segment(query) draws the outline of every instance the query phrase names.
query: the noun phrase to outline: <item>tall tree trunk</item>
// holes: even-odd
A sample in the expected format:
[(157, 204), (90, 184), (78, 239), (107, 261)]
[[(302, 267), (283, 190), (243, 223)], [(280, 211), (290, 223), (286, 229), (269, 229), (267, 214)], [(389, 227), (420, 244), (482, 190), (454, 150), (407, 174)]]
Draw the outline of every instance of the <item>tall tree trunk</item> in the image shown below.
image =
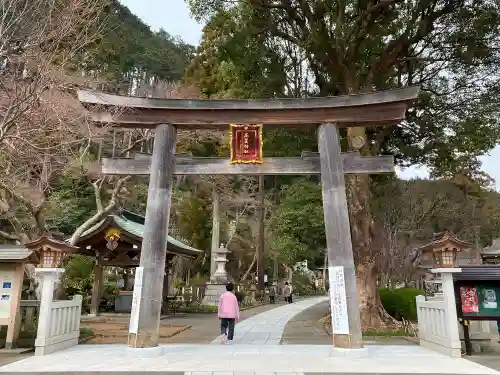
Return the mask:
[[(370, 207), (370, 177), (366, 175), (351, 175), (346, 177), (348, 200), (350, 215), (350, 223), (353, 247), (356, 265), (357, 287), (360, 306), (360, 314), (361, 324), (364, 329), (384, 327), (393, 320), (384, 309), (377, 291), (377, 281), (379, 274), (375, 260), (381, 248), (376, 246), (375, 239), (377, 235), (377, 230)], [(364, 156), (370, 155), (370, 150), (368, 145), (364, 128), (348, 128), (348, 135), (349, 145), (355, 137), (364, 139), (364, 145), (359, 151)]]

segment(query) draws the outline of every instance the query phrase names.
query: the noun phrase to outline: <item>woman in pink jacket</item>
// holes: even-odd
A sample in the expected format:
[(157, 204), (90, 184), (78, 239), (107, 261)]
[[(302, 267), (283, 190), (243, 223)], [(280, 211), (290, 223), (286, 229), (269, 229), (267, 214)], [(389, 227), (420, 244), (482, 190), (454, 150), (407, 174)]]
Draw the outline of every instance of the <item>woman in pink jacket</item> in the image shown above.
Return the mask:
[(222, 344), (228, 344), (232, 343), (233, 338), (234, 334), (235, 323), (239, 321), (240, 317), (239, 307), (237, 299), (233, 292), (234, 287), (232, 283), (226, 284), (226, 292), (221, 295), (218, 308), (218, 318), (220, 319), (221, 325)]

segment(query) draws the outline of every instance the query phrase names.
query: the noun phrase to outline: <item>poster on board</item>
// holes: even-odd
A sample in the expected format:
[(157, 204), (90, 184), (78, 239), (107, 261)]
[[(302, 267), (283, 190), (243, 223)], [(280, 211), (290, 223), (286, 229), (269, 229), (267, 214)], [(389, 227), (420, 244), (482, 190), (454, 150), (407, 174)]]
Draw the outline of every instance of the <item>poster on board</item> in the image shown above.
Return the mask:
[(332, 266), (328, 268), (329, 274), (329, 287), (332, 321), (332, 330), (334, 334), (349, 334), (349, 325), (347, 307), (346, 291), (345, 287), (344, 268), (343, 266)]
[(477, 292), (477, 287), (461, 286), (460, 289), (461, 307), (463, 313), (475, 313), (479, 312), (479, 308)]
[(483, 289), (483, 302), (482, 304), (484, 309), (495, 309), (498, 307), (496, 293), (494, 289)]

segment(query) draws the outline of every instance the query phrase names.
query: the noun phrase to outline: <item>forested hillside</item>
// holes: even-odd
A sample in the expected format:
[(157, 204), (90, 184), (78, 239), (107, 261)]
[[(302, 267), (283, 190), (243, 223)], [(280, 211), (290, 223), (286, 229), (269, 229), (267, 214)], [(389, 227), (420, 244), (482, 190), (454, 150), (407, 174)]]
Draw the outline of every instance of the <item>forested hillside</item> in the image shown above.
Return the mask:
[[(82, 232), (111, 212), (125, 208), (144, 214), (148, 180), (139, 178), (101, 176), (95, 162), (103, 156), (131, 156), (135, 152), (150, 152), (154, 134), (147, 130), (121, 131), (94, 128), (76, 98), (76, 87), (90, 87), (121, 94), (181, 98), (261, 98), (330, 95), (407, 86), (414, 83), (423, 86), (416, 110), (408, 112), (408, 120), (395, 128), (385, 128), (380, 132), (353, 130), (343, 133), (343, 148), (348, 151), (352, 137), (361, 136), (365, 140), (362, 155), (394, 153), (400, 166), (420, 162), (432, 168), (434, 181), (400, 181), (395, 176), (349, 177), (348, 192), (354, 248), (360, 278), (363, 324), (372, 327), (383, 323), (375, 282), (408, 281), (415, 270), (415, 248), (428, 240), (433, 232), (449, 229), (481, 248), (500, 234), (500, 195), (490, 189), (488, 177), (481, 173), (478, 158), (500, 141), (498, 79), (488, 73), (500, 67), (498, 52), (500, 16), (499, 5), (488, 1), (459, 10), (452, 2), (414, 0), (408, 9), (379, 7), (375, 10), (358, 2), (358, 11), (321, 6), (322, 0), (306, 9), (289, 9), (286, 2), (237, 2), (231, 8), (212, 7), (201, 1), (191, 0), (192, 12), (206, 23), (201, 44), (197, 51), (164, 31), (155, 33), (118, 1), (92, 0), (32, 0), (30, 7), (4, 14), (0, 19), (0, 148), (0, 238), (5, 242), (24, 242), (48, 231), (61, 232), (74, 243)], [(212, 190), (217, 187), (222, 197), (221, 239), (231, 250), (229, 270), (236, 279), (246, 279), (255, 269), (258, 220), (256, 213), (257, 181), (251, 177), (190, 177), (175, 178), (170, 234), (206, 252), (196, 262), (175, 264), (177, 278), (188, 272), (201, 278), (208, 276), (210, 247)], [(316, 267), (323, 266), (325, 242), (321, 193), (318, 177), (304, 178), (268, 176), (265, 180), (266, 264), (270, 275), (274, 259), (280, 266), (280, 271), (305, 258)], [(298, 156), (304, 150), (317, 151), (315, 131), (264, 131), (264, 156)], [(220, 132), (179, 133), (177, 149), (201, 156), (228, 156), (228, 135)], [(340, 23), (328, 32), (327, 21)]]

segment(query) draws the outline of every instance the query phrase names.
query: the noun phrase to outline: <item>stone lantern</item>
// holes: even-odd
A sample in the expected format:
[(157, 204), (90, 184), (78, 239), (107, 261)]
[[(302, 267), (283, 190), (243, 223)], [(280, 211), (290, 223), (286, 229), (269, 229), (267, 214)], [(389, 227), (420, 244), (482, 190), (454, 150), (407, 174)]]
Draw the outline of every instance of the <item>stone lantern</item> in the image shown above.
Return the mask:
[(206, 283), (205, 295), (201, 304), (213, 306), (218, 306), (219, 301), (221, 294), (226, 291), (226, 285), (228, 282), (228, 275), (226, 269), (225, 269), (227, 261), (227, 255), (229, 252), (222, 242), (220, 246), (216, 251), (213, 251), (214, 257), (215, 266), (215, 270), (213, 274), (211, 274), (210, 281)]
[(37, 253), (40, 261), (38, 268), (47, 268), (54, 269), (60, 266), (65, 256), (74, 253), (79, 249), (65, 242), (44, 236), (38, 239), (25, 244), (25, 247)]
[(440, 233), (434, 234), (432, 241), (425, 245), (419, 248), (420, 252), (423, 254), (424, 258), (430, 257), (433, 261), (432, 268), (438, 269), (445, 268), (458, 268), (458, 253), (471, 247), (471, 244), (463, 241), (454, 236), (450, 232), (446, 231)]
[(214, 259), (216, 267), (213, 275), (212, 276), (212, 281), (223, 283), (227, 283), (227, 272), (225, 268), (227, 261), (227, 254), (230, 252), (225, 248), (222, 242), (220, 246), (214, 253), (215, 259)]

